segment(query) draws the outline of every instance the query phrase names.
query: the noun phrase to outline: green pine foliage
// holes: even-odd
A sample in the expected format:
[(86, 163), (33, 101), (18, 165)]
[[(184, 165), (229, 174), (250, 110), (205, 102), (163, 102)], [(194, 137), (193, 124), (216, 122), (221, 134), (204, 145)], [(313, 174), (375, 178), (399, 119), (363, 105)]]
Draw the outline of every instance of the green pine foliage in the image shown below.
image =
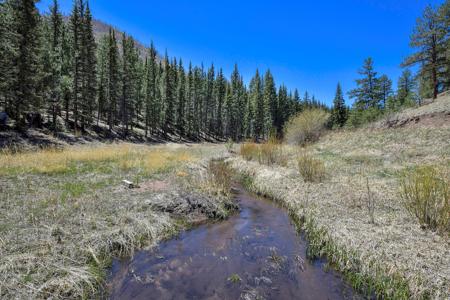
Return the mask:
[(347, 113), (347, 109), (345, 105), (345, 102), (342, 90), (341, 85), (338, 83), (335, 97), (333, 101), (333, 106), (331, 116), (332, 127), (337, 128), (342, 128), (345, 124), (347, 121), (348, 116)]
[(411, 39), (411, 45), (418, 51), (405, 61), (404, 65), (421, 64), (417, 76), (407, 70), (401, 75), (395, 94), (392, 88), (392, 82), (386, 75), (378, 76), (371, 58), (365, 61), (355, 88), (348, 94), (354, 102), (350, 110), (345, 106), (342, 88), (338, 86), (331, 110), (305, 90), (302, 100), (298, 90), (291, 91), (284, 85), (277, 86), (269, 69), (263, 75), (257, 70), (247, 86), (236, 64), (229, 77), (213, 65), (207, 68), (189, 65), (185, 70), (182, 62), (168, 55), (160, 56), (153, 44), (143, 53), (133, 38), (124, 34), (121, 38), (111, 27), (109, 34), (95, 38), (93, 27), (93, 17), (87, 0), (75, 0), (69, 19), (63, 18), (59, 10), (58, 0), (54, 0), (49, 12), (41, 16), (36, 8), (34, 0), (0, 0), (0, 110), (6, 112), (16, 127), (35, 126), (26, 118), (27, 114), (37, 115), (41, 124), (54, 131), (70, 128), (76, 132), (81, 133), (95, 125), (99, 131), (105, 123), (112, 134), (121, 134), (125, 137), (136, 129), (142, 130), (147, 138), (176, 136), (182, 139), (198, 140), (203, 139), (263, 140), (274, 134), (281, 138), (288, 120), (302, 111), (319, 107), (331, 113), (332, 126), (339, 128), (345, 126), (358, 126), (374, 120), (389, 111), (420, 102), (420, 97), (435, 97), (437, 93), (448, 89), (450, 85), (449, 36), (450, 5), (448, 0), (438, 8), (428, 7), (417, 24)]
[(411, 36), (410, 46), (418, 50), (403, 62), (403, 66), (420, 65), (419, 76), (424, 81), (422, 94), (427, 97), (437, 98), (438, 93), (449, 89), (449, 66), (450, 64), (448, 48), (449, 44), (449, 5), (448, 0), (440, 8), (436, 8), (429, 5), (425, 9), (422, 17), (417, 20), (416, 26)]

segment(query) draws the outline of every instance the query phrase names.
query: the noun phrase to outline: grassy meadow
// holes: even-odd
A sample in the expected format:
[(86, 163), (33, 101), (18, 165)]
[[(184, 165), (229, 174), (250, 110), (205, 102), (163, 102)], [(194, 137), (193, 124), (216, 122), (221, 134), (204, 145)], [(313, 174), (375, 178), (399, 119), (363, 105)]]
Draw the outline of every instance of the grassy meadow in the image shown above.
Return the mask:
[[(195, 190), (207, 193), (217, 189), (208, 178), (207, 161), (225, 152), (225, 147), (201, 145), (188, 146), (171, 144), (156, 146), (150, 146), (121, 143), (108, 145), (100, 144), (68, 147), (64, 149), (47, 149), (34, 152), (14, 153), (5, 151), (0, 154), (0, 298), (85, 298), (98, 297), (105, 282), (106, 271), (113, 256), (129, 255), (137, 248), (147, 247), (187, 226), (188, 222), (164, 212), (156, 211), (151, 207), (150, 199), (176, 190), (183, 191)], [(139, 187), (130, 190), (121, 181), (129, 180)]]
[[(425, 298), (442, 299), (449, 297), (450, 279), (450, 254), (449, 250), (450, 216), (449, 196), (450, 176), (450, 127), (448, 122), (437, 126), (409, 126), (393, 129), (380, 128), (376, 129), (343, 130), (327, 133), (317, 142), (301, 146), (273, 144), (263, 146), (249, 142), (239, 146), (240, 157), (230, 158), (233, 168), (248, 176), (251, 189), (279, 201), (288, 208), (294, 219), (298, 220), (310, 243), (309, 253), (312, 257), (327, 256), (330, 265), (342, 272), (355, 288), (369, 294), (375, 293), (379, 297), (391, 299), (421, 299)], [(435, 217), (436, 223), (426, 219)], [(268, 146), (273, 153), (267, 155)], [(415, 209), (422, 213), (416, 217)], [(435, 201), (419, 202), (425, 199)]]

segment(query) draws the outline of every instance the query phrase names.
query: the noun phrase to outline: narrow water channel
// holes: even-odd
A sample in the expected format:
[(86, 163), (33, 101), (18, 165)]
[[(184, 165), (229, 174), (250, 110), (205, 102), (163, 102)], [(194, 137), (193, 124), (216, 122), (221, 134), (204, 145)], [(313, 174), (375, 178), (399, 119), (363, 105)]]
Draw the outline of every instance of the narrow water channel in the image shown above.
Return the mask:
[(109, 282), (111, 299), (295, 299), (352, 299), (357, 297), (347, 285), (333, 272), (323, 271), (323, 262), (319, 260), (311, 262), (306, 259), (306, 242), (298, 235), (285, 210), (268, 200), (248, 193), (240, 187), (236, 195), (240, 208), (239, 212), (223, 222), (202, 225), (195, 229), (183, 232), (176, 238), (163, 242), (156, 248), (149, 251), (140, 251), (131, 259), (114, 261)]

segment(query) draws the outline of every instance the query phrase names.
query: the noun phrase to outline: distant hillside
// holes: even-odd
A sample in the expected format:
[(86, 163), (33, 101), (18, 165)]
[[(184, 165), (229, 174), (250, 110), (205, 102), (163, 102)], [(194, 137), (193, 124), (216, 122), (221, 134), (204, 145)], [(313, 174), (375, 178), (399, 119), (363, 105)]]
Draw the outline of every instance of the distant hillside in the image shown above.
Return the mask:
[[(110, 27), (111, 27), (115, 30), (117, 39), (119, 44), (119, 47), (121, 47), (121, 39), (124, 31), (116, 27), (106, 23), (100, 20), (95, 19), (92, 21), (93, 25), (93, 29), (95, 38), (98, 43), (102, 36), (104, 36), (110, 33), (109, 32)], [(139, 41), (135, 39), (135, 44), (137, 49), (139, 50), (141, 58), (145, 58), (147, 53), (147, 51), (146, 46)], [(70, 17), (65, 15), (64, 20), (66, 22), (68, 22)], [(127, 34), (129, 33), (124, 32)]]
[[(113, 27), (116, 33), (116, 37), (118, 38), (119, 43), (121, 43), (121, 39), (123, 32), (123, 31), (100, 20), (94, 19), (93, 22), (93, 29), (96, 40), (99, 41), (101, 37), (108, 34), (109, 32), (110, 27)], [(139, 41), (135, 39), (135, 43), (136, 47), (139, 51), (142, 58), (146, 57), (147, 51), (146, 46)]]

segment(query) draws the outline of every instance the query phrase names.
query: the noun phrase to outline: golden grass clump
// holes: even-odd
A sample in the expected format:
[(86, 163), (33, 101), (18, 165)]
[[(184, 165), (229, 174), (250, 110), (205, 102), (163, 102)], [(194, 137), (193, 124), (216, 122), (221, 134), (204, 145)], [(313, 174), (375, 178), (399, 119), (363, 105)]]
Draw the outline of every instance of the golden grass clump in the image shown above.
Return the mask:
[(422, 226), (435, 230), (445, 231), (450, 232), (450, 205), (449, 201), (450, 197), (450, 178), (449, 173), (432, 166), (421, 166), (411, 170), (405, 171), (400, 181), (400, 196), (406, 209), (413, 215), (417, 217)]
[(231, 189), (232, 178), (233, 176), (232, 172), (228, 164), (223, 161), (218, 161), (210, 160), (207, 167), (208, 180), (211, 185), (217, 190), (227, 195)]
[(309, 109), (302, 112), (289, 120), (285, 127), (285, 139), (288, 144), (303, 145), (317, 141), (324, 131), (329, 118), (329, 113), (321, 109)]
[(298, 169), (304, 180), (308, 182), (322, 182), (326, 175), (326, 173), (324, 162), (315, 158), (309, 154), (304, 153), (299, 156), (297, 160), (298, 164)]
[(245, 160), (249, 161), (253, 160), (257, 160), (259, 156), (259, 148), (257, 144), (252, 142), (246, 142), (240, 145), (240, 154)]
[(250, 142), (243, 143), (240, 148), (240, 153), (243, 158), (249, 161), (253, 160), (263, 164), (269, 165), (276, 164), (284, 165), (286, 162), (286, 158), (282, 150), (282, 146), (279, 140), (275, 138), (271, 137), (266, 143), (258, 144)]

